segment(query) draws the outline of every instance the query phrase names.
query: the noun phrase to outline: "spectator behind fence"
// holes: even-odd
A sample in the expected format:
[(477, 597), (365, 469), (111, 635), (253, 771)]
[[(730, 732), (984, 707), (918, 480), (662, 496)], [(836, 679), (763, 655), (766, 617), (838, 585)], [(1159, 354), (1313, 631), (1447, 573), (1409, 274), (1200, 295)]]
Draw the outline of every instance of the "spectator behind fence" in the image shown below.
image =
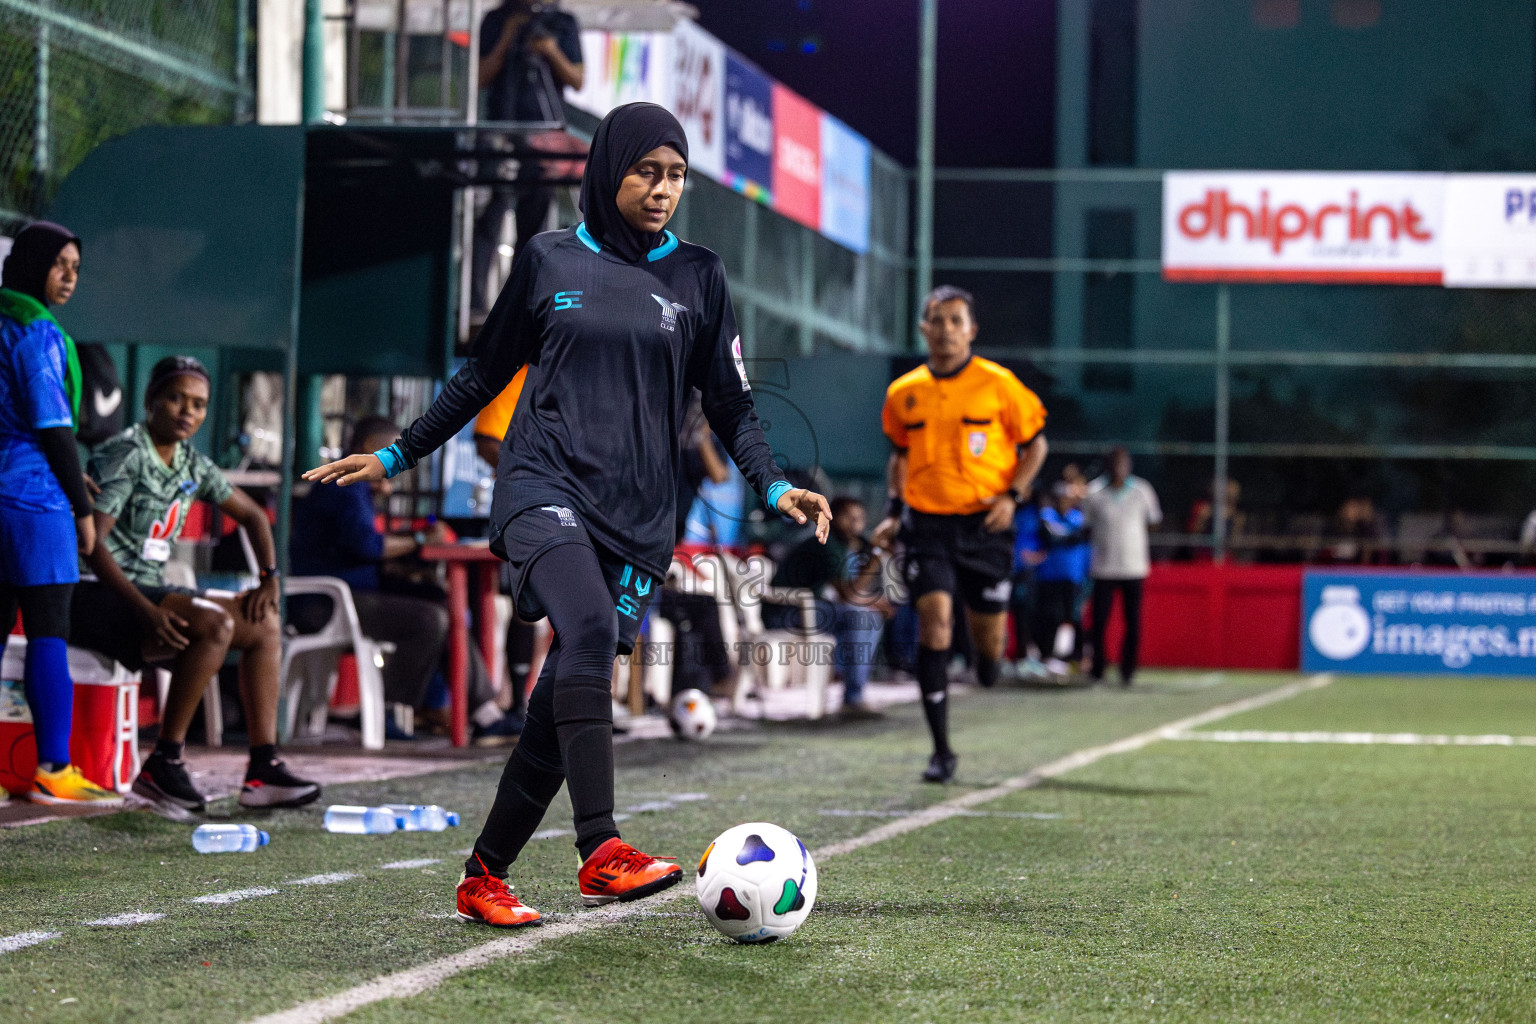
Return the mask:
[[(1088, 573), (1090, 556), (1085, 513), (1078, 507), (1078, 487), (1063, 479), (1054, 485), (1050, 503), (1040, 509), (1038, 527), (1039, 549), (1045, 556), (1035, 569), (1036, 591), (1034, 639), (1048, 670), (1057, 675), (1068, 675), (1082, 656), (1081, 626), (1078, 615), (1080, 592)], [(1071, 627), (1070, 649), (1064, 652), (1058, 648), (1057, 640), (1062, 626)]]
[[(865, 700), (864, 691), (890, 608), (880, 593), (881, 552), (866, 540), (867, 511), (863, 503), (852, 497), (838, 497), (831, 504), (833, 518), (828, 539), (824, 545), (810, 536), (792, 549), (774, 574), (773, 587), (808, 588), (817, 594), (817, 624), (835, 635), (834, 661), (845, 681), (841, 717), (852, 721), (882, 717)], [(803, 632), (799, 609), (775, 605), (764, 608), (766, 625)]]
[[(152, 801), (202, 811), (206, 799), (193, 785), (182, 758), (187, 729), (210, 679), (216, 676), (230, 650), (240, 651), (239, 686), (250, 744), (250, 757), (238, 802), (245, 807), (300, 806), (320, 796), (319, 785), (292, 775), (276, 755), (276, 719), (282, 655), (276, 550), (266, 512), (189, 443), (206, 419), (211, 388), (208, 370), (195, 358), (173, 355), (154, 364), (145, 395), (146, 419), (95, 449), (89, 471), (100, 487), (93, 514), (101, 542), (85, 562), (95, 579), (82, 579), (73, 598), (70, 643), (103, 653), (136, 670), (151, 662), (170, 661), (171, 678), (157, 744), (133, 784), (134, 792)], [(165, 585), (163, 571), (194, 502), (201, 499), (215, 504), (247, 530), (261, 568), (259, 586), (238, 596)]]
[(27, 798), (46, 804), (119, 804), (121, 797), (90, 782), (69, 762), (74, 690), (66, 653), (71, 596), (78, 579), (78, 554), (88, 554), (97, 543), (90, 499), (80, 465), (75, 436), (80, 402), (80, 373), (73, 343), (47, 309), (68, 302), (78, 282), (82, 242), (65, 227), (37, 221), (18, 233), (0, 279), (0, 653), (20, 608), (27, 640), (22, 681), (33, 724), (38, 765)]
[(1388, 533), (1384, 517), (1378, 512), (1369, 496), (1355, 495), (1344, 500), (1335, 516), (1333, 532), (1338, 539), (1329, 552), (1331, 561), (1338, 563), (1365, 564), (1381, 564), (1387, 560)]
[[(1011, 617), (1014, 632), (1017, 669), (1022, 676), (1042, 676), (1045, 672), (1044, 666), (1028, 654), (1034, 634), (1032, 630), (1037, 598), (1035, 570), (1045, 556), (1040, 546), (1039, 515), (1040, 509), (1034, 501), (1027, 501), (1018, 507), (1014, 519), (1015, 532), (1013, 574), (1008, 610)], [(1046, 652), (1037, 652), (1041, 658), (1048, 656)]]
[[(489, 120), (564, 124), (566, 118), (563, 101), (563, 87), (583, 88), (584, 70), (579, 25), (574, 17), (553, 5), (529, 0), (508, 0), (483, 16), (480, 32), (479, 86), (486, 92), (486, 112)], [(490, 200), (475, 223), (472, 258), (471, 309), (479, 313), (488, 309), (485, 292), (488, 272), (500, 240), (505, 214), (513, 204), (513, 189), (502, 186), (492, 188)], [(554, 196), (553, 188), (542, 184), (543, 168), (540, 160), (521, 161), (516, 181), (515, 224), (517, 247), (521, 248), (531, 236), (544, 230)]]
[[(416, 533), (384, 533), (376, 525), (375, 498), (390, 495), (393, 484), (387, 479), (370, 482), (369, 488), (316, 484), (294, 507), (291, 565), (295, 575), (335, 576), (349, 584), (363, 634), (375, 640), (396, 645), (383, 667), (385, 701), (420, 706), (435, 672), (445, 664), (448, 618), (445, 593), (433, 584), (418, 584), (381, 571), (381, 565), (412, 557), (427, 543), (444, 543), (449, 539), (441, 522)], [(469, 704), (476, 743), (485, 746), (507, 741), (521, 732), (521, 717), (501, 711), (477, 646), (469, 645)], [(363, 418), (352, 429), (349, 454), (371, 452), (395, 442), (401, 434), (394, 422), (377, 416)], [(296, 626), (303, 632), (321, 629), (330, 613), (324, 597), (295, 598), (290, 609)]]
[(1143, 584), (1150, 571), (1148, 528), (1161, 523), (1162, 515), (1157, 496), (1150, 483), (1131, 474), (1132, 460), (1126, 448), (1116, 446), (1109, 454), (1109, 474), (1092, 482), (1085, 503), (1085, 518), (1092, 537), (1091, 574), (1093, 579), (1092, 600), (1092, 679), (1102, 681), (1107, 663), (1106, 634), (1116, 592), (1120, 593), (1125, 629), (1120, 661), (1121, 685), (1130, 687), (1137, 669)]

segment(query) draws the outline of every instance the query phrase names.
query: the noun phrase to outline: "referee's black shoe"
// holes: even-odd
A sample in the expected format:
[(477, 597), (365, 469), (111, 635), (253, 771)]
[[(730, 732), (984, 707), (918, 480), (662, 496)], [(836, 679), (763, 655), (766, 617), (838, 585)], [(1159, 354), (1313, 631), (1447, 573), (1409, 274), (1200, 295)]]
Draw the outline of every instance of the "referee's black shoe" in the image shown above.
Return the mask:
[(945, 784), (953, 778), (956, 770), (958, 758), (954, 753), (944, 754), (934, 753), (928, 765), (922, 775), (922, 780), (926, 782)]

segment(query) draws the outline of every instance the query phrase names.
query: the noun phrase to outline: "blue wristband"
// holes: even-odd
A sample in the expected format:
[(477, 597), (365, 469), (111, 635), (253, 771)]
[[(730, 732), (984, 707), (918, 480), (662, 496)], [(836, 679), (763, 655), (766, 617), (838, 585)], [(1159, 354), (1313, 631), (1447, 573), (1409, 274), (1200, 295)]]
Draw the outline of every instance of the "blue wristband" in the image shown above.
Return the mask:
[(373, 453), (382, 462), (387, 478), (393, 478), (406, 470), (407, 466), (405, 461), (396, 444), (392, 444)]
[(778, 511), (778, 501), (786, 492), (792, 489), (792, 485), (788, 481), (778, 480), (768, 488), (764, 500), (771, 511)]

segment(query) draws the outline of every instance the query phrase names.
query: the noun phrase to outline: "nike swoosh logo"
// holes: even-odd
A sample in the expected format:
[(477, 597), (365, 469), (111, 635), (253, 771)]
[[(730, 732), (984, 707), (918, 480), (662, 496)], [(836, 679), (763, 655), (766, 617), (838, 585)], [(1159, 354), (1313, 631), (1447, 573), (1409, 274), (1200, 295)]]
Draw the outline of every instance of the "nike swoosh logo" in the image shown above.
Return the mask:
[(122, 397), (121, 387), (115, 389), (109, 394), (105, 393), (99, 389), (95, 389), (93, 395), (93, 403), (96, 414), (101, 418), (107, 418), (114, 414), (121, 405)]

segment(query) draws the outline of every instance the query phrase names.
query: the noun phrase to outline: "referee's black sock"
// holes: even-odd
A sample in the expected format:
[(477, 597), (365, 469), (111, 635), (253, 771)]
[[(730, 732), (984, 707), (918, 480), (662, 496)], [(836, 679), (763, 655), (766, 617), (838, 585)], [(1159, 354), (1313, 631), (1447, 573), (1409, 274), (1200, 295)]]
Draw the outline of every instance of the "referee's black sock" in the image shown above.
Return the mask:
[(1000, 660), (978, 655), (976, 666), (976, 670), (979, 684), (985, 688), (991, 688), (996, 684), (1000, 676)]
[(947, 666), (950, 656), (948, 651), (931, 650), (920, 646), (917, 662), (917, 676), (922, 698), (923, 709), (933, 740), (935, 752), (942, 756), (949, 756), (951, 752), (948, 740), (947, 717)]
[(614, 759), (613, 755), (611, 681), (607, 676), (568, 676), (556, 681), (553, 698), (554, 720), (573, 811), (577, 847), (584, 860), (605, 840), (619, 835), (613, 816), (614, 802)]

